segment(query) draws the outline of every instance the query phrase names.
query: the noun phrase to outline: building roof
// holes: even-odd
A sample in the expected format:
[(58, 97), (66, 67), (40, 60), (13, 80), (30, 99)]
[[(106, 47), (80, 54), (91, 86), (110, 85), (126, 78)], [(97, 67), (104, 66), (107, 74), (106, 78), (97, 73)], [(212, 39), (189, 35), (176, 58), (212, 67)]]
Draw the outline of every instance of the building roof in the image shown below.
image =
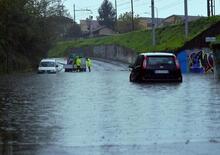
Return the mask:
[[(164, 19), (164, 21), (170, 18), (174, 17), (178, 17), (182, 20), (186, 19), (185, 18), (185, 15), (179, 15), (173, 14), (175, 15), (168, 16), (168, 17)], [(191, 21), (199, 19), (203, 17), (204, 16), (188, 16), (188, 21)]]
[(92, 32), (96, 32), (101, 30), (105, 28), (109, 29), (111, 29), (106, 26), (101, 26), (99, 27), (95, 28), (97, 29), (92, 30)]
[[(148, 23), (152, 23), (152, 18), (150, 17), (140, 17), (137, 19), (147, 21)], [(163, 21), (165, 19), (163, 18), (159, 18), (155, 17), (155, 20), (159, 21), (157, 22), (159, 23)]]

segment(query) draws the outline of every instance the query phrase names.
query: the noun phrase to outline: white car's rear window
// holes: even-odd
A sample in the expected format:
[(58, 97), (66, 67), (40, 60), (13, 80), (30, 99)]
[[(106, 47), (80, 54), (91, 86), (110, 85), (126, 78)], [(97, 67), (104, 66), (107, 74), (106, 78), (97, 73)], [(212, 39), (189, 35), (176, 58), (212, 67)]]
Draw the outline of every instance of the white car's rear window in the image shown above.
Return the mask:
[(41, 62), (40, 65), (40, 67), (55, 67), (55, 62)]

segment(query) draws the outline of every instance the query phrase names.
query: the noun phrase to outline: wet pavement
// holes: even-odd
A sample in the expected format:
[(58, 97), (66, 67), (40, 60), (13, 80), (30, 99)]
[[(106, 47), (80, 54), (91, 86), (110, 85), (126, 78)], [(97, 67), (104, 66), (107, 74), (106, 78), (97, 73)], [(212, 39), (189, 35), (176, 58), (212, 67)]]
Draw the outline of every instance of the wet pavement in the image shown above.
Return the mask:
[(125, 155), (146, 154), (220, 154), (220, 82), (216, 81), (213, 75), (189, 74), (183, 75), (183, 83), (179, 84), (171, 84), (167, 83), (157, 84), (136, 84), (128, 82), (129, 72), (126, 65), (120, 64), (112, 64), (94, 61), (94, 66), (92, 72), (76, 73), (67, 73), (61, 72), (55, 75), (39, 75), (35, 73), (18, 74), (1, 76), (0, 79), (0, 155), (73, 155), (90, 155), (121, 154)]

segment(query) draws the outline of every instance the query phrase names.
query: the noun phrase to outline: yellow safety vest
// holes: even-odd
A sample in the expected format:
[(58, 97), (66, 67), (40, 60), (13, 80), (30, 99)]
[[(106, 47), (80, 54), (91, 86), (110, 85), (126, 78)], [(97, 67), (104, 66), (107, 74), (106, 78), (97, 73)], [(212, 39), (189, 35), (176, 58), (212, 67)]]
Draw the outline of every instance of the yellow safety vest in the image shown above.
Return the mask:
[(92, 63), (90, 59), (86, 60), (86, 65), (89, 67), (93, 66), (92, 65)]
[(77, 66), (81, 66), (81, 59), (79, 58), (76, 59), (76, 64)]

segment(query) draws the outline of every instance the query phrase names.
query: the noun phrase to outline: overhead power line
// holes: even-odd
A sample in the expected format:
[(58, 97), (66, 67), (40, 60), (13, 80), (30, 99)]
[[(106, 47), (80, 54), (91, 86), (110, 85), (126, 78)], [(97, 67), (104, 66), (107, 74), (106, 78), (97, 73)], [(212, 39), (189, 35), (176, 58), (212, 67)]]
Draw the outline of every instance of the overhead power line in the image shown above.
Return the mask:
[(76, 9), (75, 4), (73, 6), (74, 18), (74, 22), (76, 22), (76, 12), (90, 12), (92, 14), (93, 13), (92, 10), (85, 8), (87, 9)]
[(118, 3), (119, 8), (120, 7), (125, 5), (129, 5), (131, 3), (129, 2), (125, 2), (121, 3)]

